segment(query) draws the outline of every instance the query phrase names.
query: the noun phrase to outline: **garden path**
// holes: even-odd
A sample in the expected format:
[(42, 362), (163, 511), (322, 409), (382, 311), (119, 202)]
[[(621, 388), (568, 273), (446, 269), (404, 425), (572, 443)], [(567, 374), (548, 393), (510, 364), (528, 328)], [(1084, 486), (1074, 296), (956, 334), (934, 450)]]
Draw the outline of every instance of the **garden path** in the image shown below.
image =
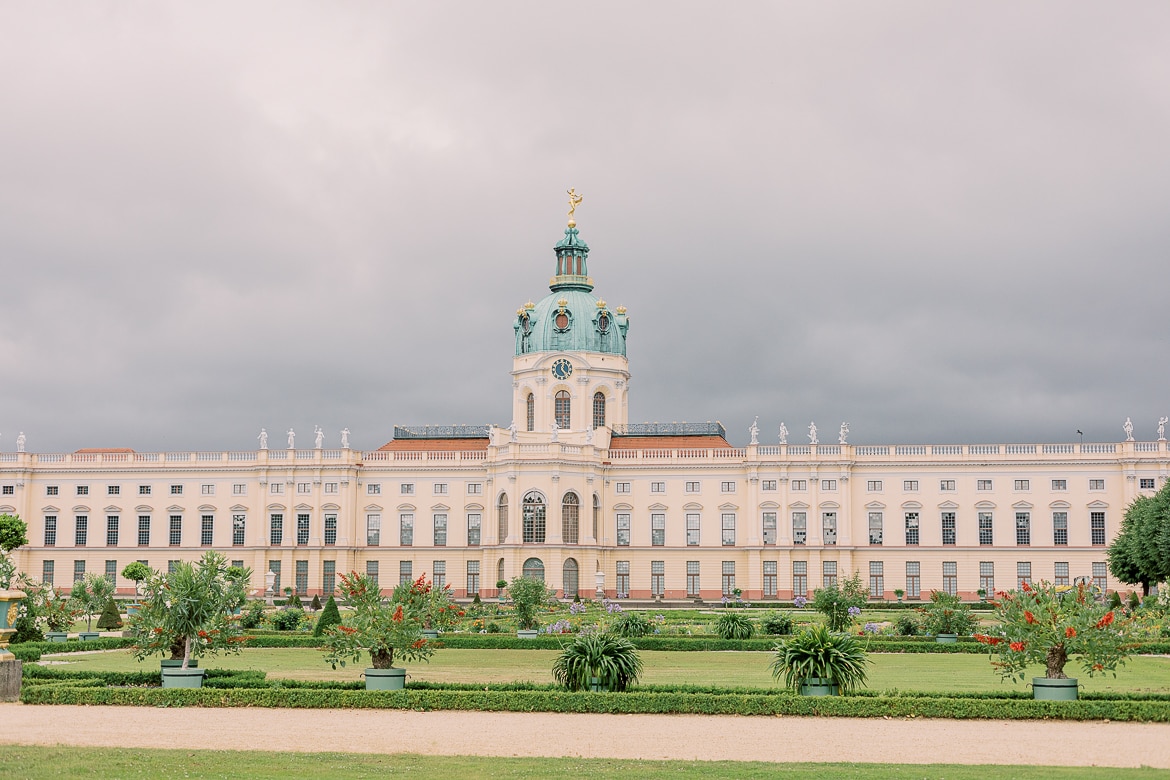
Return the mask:
[[(44, 706), (0, 703), (0, 744), (16, 744), (309, 752), (397, 753), (538, 757), (585, 757), (792, 762), (937, 763), (1054, 765), (1170, 768), (1170, 724), (1033, 721), (956, 721), (936, 719), (877, 719), (668, 715), (619, 715), (445, 711), (152, 708), (99, 706)], [(516, 741), (516, 734), (539, 735), (529, 740)]]

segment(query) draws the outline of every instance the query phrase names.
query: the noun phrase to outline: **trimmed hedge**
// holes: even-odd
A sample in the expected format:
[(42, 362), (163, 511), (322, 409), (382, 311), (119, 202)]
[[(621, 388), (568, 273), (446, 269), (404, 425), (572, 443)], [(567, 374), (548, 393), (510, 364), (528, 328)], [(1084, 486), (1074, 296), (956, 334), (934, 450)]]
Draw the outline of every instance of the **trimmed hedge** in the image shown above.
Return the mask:
[(1170, 722), (1170, 702), (1086, 699), (1067, 703), (1014, 698), (977, 698), (906, 696), (799, 697), (788, 694), (724, 694), (645, 692), (606, 693), (549, 691), (447, 690), (408, 689), (401, 691), (328, 690), (300, 688), (214, 688), (190, 689), (73, 687), (36, 684), (23, 689), (20, 700), (26, 704), (154, 706), (318, 708), (562, 712), (618, 714), (653, 714), (786, 715), (845, 717), (925, 717), (959, 719), (1029, 719)]

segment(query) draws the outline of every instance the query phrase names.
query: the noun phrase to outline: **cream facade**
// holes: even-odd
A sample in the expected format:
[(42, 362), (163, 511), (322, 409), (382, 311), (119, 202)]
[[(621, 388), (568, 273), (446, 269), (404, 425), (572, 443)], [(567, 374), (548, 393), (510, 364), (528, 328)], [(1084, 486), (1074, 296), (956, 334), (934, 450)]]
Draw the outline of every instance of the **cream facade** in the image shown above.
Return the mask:
[(976, 599), (978, 592), (1014, 587), (1023, 579), (1071, 582), (1080, 576), (1112, 589), (1104, 555), (1131, 500), (1154, 493), (1170, 476), (1167, 441), (1078, 444), (923, 445), (779, 444), (732, 447), (721, 425), (629, 425), (628, 313), (593, 296), (585, 246), (571, 221), (557, 252), (550, 296), (516, 309), (511, 426), (396, 428), (393, 440), (379, 450), (323, 449), (144, 453), (125, 450), (84, 450), (71, 453), (0, 453), (0, 510), (18, 514), (29, 523), (30, 545), (15, 551), (21, 569), (63, 587), (87, 571), (114, 577), (120, 593), (133, 592), (119, 572), (134, 559), (160, 569), (213, 548), (252, 570), (258, 593), (268, 570), (301, 594), (331, 593), (340, 573), (355, 570), (376, 575), (385, 589), (422, 573), (451, 585), (458, 597), (496, 596), (495, 582), (524, 573), (541, 577), (564, 598), (625, 595), (633, 599), (717, 600), (739, 588), (747, 601), (789, 600), (859, 571), (874, 599), (925, 598), (936, 588)]

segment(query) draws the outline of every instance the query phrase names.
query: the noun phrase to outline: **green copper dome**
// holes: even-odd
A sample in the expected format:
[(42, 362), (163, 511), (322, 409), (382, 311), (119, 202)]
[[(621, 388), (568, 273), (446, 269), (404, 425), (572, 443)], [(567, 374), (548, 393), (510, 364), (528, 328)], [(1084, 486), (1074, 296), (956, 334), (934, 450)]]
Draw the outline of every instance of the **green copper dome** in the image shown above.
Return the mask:
[(574, 222), (570, 222), (563, 239), (556, 244), (556, 273), (550, 282), (551, 293), (536, 304), (530, 302), (518, 310), (514, 323), (516, 355), (538, 352), (572, 351), (626, 354), (626, 338), (629, 322), (623, 306), (611, 311), (606, 302), (592, 295), (593, 285), (587, 269), (588, 246), (580, 239)]

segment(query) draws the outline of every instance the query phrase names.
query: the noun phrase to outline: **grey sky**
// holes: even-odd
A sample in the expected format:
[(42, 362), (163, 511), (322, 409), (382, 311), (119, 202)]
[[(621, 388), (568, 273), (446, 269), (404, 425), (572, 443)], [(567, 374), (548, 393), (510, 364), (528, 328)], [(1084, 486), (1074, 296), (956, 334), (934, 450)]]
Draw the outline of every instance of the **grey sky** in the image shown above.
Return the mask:
[(931, 2), (690, 4), (682, 3), (116, 3), (0, 5), (0, 367), (0, 450), (11, 451), (22, 429), (33, 452), (119, 445), (143, 449), (251, 449), (261, 425), (282, 445), (289, 426), (307, 447), (317, 423), (333, 447), (347, 425), (356, 447), (375, 448), (390, 438), (392, 424), (510, 422), (511, 320), (518, 305), (546, 294), (570, 185), (586, 196), (577, 214), (599, 296), (630, 308), (631, 421), (722, 420), (738, 444), (755, 414), (768, 442), (783, 419), (797, 442), (815, 419), (825, 441), (848, 419), (854, 443), (1065, 441), (1118, 441), (1127, 414), (1145, 441), (1170, 408), (1167, 301), (1170, 185), (1170, 6), (1164, 4)]

